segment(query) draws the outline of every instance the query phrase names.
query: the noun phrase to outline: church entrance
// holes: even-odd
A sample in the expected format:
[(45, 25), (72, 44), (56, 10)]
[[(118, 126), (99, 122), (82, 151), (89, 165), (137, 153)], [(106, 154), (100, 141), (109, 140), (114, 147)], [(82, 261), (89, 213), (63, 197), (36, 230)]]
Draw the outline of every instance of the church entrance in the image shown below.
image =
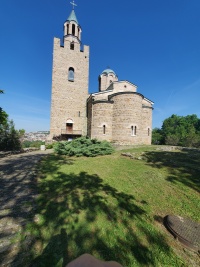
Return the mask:
[(69, 134), (73, 134), (73, 123), (66, 123), (66, 133)]
[(62, 134), (62, 139), (65, 140), (71, 141), (72, 140), (81, 136), (82, 136), (82, 131), (78, 129), (77, 130), (75, 126), (74, 128), (74, 121), (70, 118), (65, 121), (65, 129), (62, 129), (61, 136)]

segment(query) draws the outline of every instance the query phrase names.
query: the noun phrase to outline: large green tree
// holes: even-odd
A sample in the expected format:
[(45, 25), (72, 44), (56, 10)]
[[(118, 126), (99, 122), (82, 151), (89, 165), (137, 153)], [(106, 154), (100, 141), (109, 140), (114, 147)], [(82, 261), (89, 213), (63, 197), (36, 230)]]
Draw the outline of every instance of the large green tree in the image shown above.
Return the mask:
[[(21, 149), (20, 136), (18, 131), (16, 130), (15, 129), (14, 123), (11, 119), (11, 121), (8, 120), (8, 115), (0, 106), (0, 151), (8, 151), (19, 150)], [(0, 90), (0, 93), (3, 93), (3, 90)]]
[(172, 116), (164, 120), (163, 124), (161, 129), (156, 128), (153, 130), (152, 137), (152, 143), (156, 144), (155, 140), (160, 140), (159, 144), (174, 145), (184, 146), (195, 147), (199, 147), (200, 145), (200, 119), (195, 114), (191, 115), (184, 116), (180, 116), (173, 114)]
[(163, 144), (164, 142), (163, 137), (162, 130), (158, 128), (154, 128), (152, 131), (152, 144)]
[(11, 121), (8, 121), (6, 125), (3, 125), (0, 130), (0, 151), (6, 151), (21, 150), (21, 144), (18, 131), (16, 130), (15, 129), (14, 123), (11, 119)]

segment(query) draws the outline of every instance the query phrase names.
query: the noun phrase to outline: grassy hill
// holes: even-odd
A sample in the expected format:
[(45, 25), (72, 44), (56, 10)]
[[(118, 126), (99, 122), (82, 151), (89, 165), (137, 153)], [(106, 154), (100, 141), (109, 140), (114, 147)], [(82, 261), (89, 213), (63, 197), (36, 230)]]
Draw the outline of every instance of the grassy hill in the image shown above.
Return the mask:
[[(37, 201), (38, 206), (34, 220), (25, 230), (24, 235), (28, 233), (35, 237), (30, 248), (33, 266), (64, 266), (71, 260), (84, 253), (90, 253), (100, 259), (109, 260), (115, 260), (127, 267), (136, 266), (199, 266), (199, 255), (186, 249), (168, 233), (162, 222), (164, 216), (171, 214), (189, 217), (196, 221), (200, 221), (200, 198), (199, 194), (200, 186), (200, 152), (196, 150), (173, 150), (167, 147), (147, 146), (142, 146), (122, 151), (117, 151), (112, 155), (89, 158), (82, 157), (78, 158), (54, 155), (50, 155), (41, 162), (37, 182), (39, 197)], [(129, 153), (124, 157), (121, 153)]]

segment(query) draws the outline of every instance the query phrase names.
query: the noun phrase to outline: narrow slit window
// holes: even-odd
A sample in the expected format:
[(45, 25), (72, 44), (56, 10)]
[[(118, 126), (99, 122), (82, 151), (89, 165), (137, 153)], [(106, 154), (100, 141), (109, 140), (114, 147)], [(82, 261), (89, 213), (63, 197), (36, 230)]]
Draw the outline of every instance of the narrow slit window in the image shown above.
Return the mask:
[(103, 133), (105, 136), (106, 132), (106, 127), (107, 126), (103, 125)]
[(136, 126), (131, 126), (131, 134), (132, 136), (136, 136), (137, 130)]
[(99, 93), (101, 90), (101, 78), (99, 76)]
[(73, 50), (74, 50), (74, 42), (71, 42), (70, 45), (70, 49)]
[(71, 66), (68, 71), (68, 81), (74, 81), (74, 70)]
[(131, 134), (133, 137), (134, 133), (134, 128), (135, 127), (131, 126)]
[(69, 33), (69, 24), (67, 24), (67, 36)]
[(150, 136), (150, 128), (148, 128), (148, 136)]
[(78, 37), (80, 40), (80, 28), (78, 28)]
[(72, 35), (75, 36), (75, 24), (72, 24)]

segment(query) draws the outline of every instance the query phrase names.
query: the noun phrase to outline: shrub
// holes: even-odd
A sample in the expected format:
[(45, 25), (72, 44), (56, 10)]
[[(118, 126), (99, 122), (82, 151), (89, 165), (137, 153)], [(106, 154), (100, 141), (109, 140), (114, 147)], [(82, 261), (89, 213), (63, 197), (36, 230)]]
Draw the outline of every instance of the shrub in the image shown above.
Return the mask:
[(86, 137), (81, 137), (69, 142), (70, 141), (65, 141), (59, 142), (54, 145), (54, 150), (57, 154), (81, 157), (79, 156), (94, 157), (100, 155), (106, 155), (111, 154), (114, 150), (110, 143), (106, 141), (100, 141), (96, 139), (90, 139)]
[(38, 141), (27, 141), (27, 140), (23, 142), (22, 145), (23, 148), (27, 148), (31, 147), (40, 148), (41, 145), (44, 145), (44, 141), (36, 140)]
[(46, 149), (52, 149), (54, 145), (52, 144), (46, 144)]

